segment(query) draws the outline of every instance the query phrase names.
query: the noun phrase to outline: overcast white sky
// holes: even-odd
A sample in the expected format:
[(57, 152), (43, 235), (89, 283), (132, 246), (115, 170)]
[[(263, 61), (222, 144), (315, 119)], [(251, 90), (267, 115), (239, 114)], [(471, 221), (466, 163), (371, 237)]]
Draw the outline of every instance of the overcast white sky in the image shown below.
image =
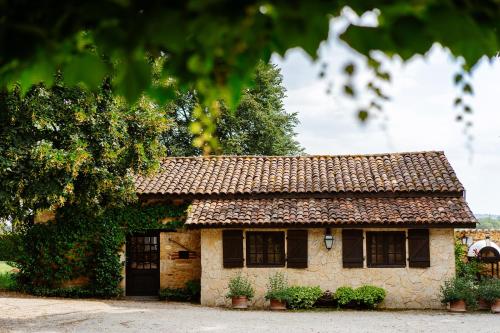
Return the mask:
[[(320, 61), (315, 63), (301, 50), (290, 50), (284, 58), (274, 56), (272, 61), (281, 68), (287, 93), (284, 106), (288, 112), (297, 112), (301, 123), (297, 129), (299, 142), (305, 147), (308, 154), (353, 154), (434, 150), (443, 150), (466, 189), (466, 198), (475, 214), (481, 213), (500, 214), (500, 60), (491, 64), (484, 60), (476, 70), (472, 80), (475, 94), (469, 102), (474, 108), (472, 133), (474, 137), (472, 155), (467, 148), (467, 139), (463, 132), (464, 125), (455, 121), (457, 113), (452, 104), (459, 91), (452, 85), (452, 78), (458, 67), (451, 59), (448, 52), (437, 46), (433, 48), (426, 58), (415, 58), (403, 66), (399, 60), (385, 61), (393, 76), (392, 84), (384, 90), (392, 98), (384, 107), (383, 115), (363, 126), (356, 118), (356, 106), (335, 90), (340, 88), (345, 77), (340, 74), (342, 66), (351, 59), (359, 62), (361, 58), (334, 37), (334, 32), (342, 28), (342, 21), (332, 25), (331, 37), (320, 49)], [(328, 63), (328, 78), (321, 80), (318, 76), (322, 60)], [(325, 92), (329, 81), (333, 82), (335, 92), (329, 95)], [(363, 82), (366, 72), (360, 70), (358, 82)]]

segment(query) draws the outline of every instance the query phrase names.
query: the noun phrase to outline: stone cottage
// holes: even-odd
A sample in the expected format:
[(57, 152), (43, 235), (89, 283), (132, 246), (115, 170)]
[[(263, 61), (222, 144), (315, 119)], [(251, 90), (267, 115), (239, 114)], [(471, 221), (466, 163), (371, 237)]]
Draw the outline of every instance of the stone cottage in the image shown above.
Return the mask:
[(211, 306), (229, 305), (225, 296), (229, 279), (240, 271), (248, 275), (257, 290), (254, 305), (263, 306), (265, 287), (269, 274), (284, 270), (291, 284), (318, 285), (325, 290), (334, 290), (341, 286), (377, 285), (386, 289), (387, 296), (383, 306), (390, 308), (440, 308), (439, 290), (444, 280), (454, 275), (454, 228), (475, 228), (476, 221), (465, 200), (465, 191), (443, 152), (413, 152), (388, 154), (336, 156), (241, 156), (171, 157), (164, 160), (158, 173), (150, 177), (136, 177), (137, 192), (144, 204), (190, 203), (184, 229), (173, 232), (155, 232), (131, 237), (127, 243), (126, 294), (157, 294), (157, 288), (182, 286), (186, 281), (195, 278), (201, 278), (201, 304)]

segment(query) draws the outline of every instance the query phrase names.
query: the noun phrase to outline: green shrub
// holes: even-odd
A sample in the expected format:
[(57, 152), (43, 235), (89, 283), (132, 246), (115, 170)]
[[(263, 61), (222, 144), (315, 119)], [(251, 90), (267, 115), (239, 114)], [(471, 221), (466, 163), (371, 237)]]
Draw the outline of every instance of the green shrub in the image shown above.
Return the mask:
[(89, 298), (94, 296), (94, 292), (92, 290), (80, 287), (58, 288), (34, 287), (32, 288), (25, 288), (21, 289), (21, 291), (29, 293), (36, 296), (49, 297), (54, 297), (75, 298)]
[(374, 286), (369, 285), (365, 285), (355, 289), (346, 286), (338, 288), (335, 294), (335, 298), (337, 301), (339, 306), (354, 306), (366, 308), (373, 308), (383, 301), (386, 295), (386, 291), (382, 288)]
[(15, 279), (13, 274), (8, 272), (4, 272), (6, 273), (0, 273), (0, 290), (11, 290), (15, 288)]
[(11, 233), (7, 233), (5, 234), (0, 234), (0, 261), (15, 261), (17, 252), (17, 242), (18, 238), (17, 235)]
[(482, 263), (475, 258), (471, 259), (467, 259), (467, 246), (463, 245), (458, 239), (455, 243), (455, 254), (456, 274), (457, 276), (472, 280), (477, 278), (477, 277), (482, 271), (484, 267), (484, 263)]
[(267, 291), (265, 297), (268, 300), (273, 299), (281, 301), (287, 301), (287, 296), (288, 282), (284, 273), (280, 272), (276, 272), (276, 273), (270, 276), (267, 286)]
[(384, 289), (379, 287), (369, 285), (365, 285), (355, 289), (355, 299), (359, 306), (369, 308), (373, 308), (383, 301), (385, 299), (386, 293)]
[(254, 294), (254, 290), (247, 278), (244, 277), (240, 274), (239, 274), (231, 278), (228, 286), (229, 290), (226, 296), (228, 298), (243, 296), (245, 296), (249, 299), (253, 298)]
[(484, 278), (479, 284), (478, 289), (478, 293), (479, 297), (490, 303), (495, 301), (496, 299), (500, 299), (500, 279), (496, 278)]
[(473, 307), (477, 306), (477, 300), (476, 293), (477, 287), (474, 281), (468, 278), (462, 277), (456, 277), (446, 281), (441, 288), (441, 302), (444, 304), (451, 302), (460, 300), (464, 300), (468, 306)]
[(159, 295), (160, 300), (172, 301), (187, 302), (199, 302), (200, 296), (200, 291), (201, 289), (199, 280), (192, 280), (187, 282), (184, 288), (167, 288), (160, 290)]
[(286, 293), (287, 307), (294, 309), (305, 309), (312, 308), (315, 303), (323, 294), (322, 289), (318, 286), (311, 287), (305, 286), (294, 286), (287, 288)]
[(336, 290), (335, 294), (335, 298), (337, 301), (339, 306), (354, 305), (353, 303), (356, 301), (356, 294), (353, 288), (345, 286), (344, 287), (340, 287)]

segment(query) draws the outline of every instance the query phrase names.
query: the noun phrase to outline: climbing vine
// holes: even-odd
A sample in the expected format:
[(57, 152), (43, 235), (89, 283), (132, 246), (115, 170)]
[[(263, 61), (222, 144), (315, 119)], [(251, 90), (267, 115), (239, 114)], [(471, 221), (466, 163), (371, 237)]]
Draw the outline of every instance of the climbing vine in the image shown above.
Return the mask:
[[(168, 205), (145, 207), (138, 205), (122, 207), (107, 210), (97, 217), (92, 216), (76, 207), (64, 207), (57, 212), (55, 221), (43, 224), (36, 224), (26, 228), (22, 233), (16, 264), (19, 270), (17, 277), (17, 287), (21, 290), (39, 295), (82, 297), (92, 296), (97, 297), (114, 297), (122, 294), (120, 283), (122, 276), (123, 263), (120, 258), (120, 254), (128, 234), (154, 229), (173, 230), (183, 226), (183, 219), (187, 206), (174, 206)], [(83, 277), (89, 280), (86, 287), (70, 288), (64, 288), (64, 282)], [(165, 218), (173, 219), (166, 223), (160, 222)]]

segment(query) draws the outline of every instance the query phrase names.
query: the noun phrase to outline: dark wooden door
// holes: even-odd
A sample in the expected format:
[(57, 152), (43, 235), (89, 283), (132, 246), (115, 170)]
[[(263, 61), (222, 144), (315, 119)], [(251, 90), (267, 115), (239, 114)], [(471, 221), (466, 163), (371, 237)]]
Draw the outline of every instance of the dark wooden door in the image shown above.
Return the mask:
[(127, 237), (126, 252), (126, 294), (130, 296), (147, 296), (158, 295), (160, 282), (159, 251), (160, 251), (159, 236), (158, 232), (143, 234), (135, 234)]

